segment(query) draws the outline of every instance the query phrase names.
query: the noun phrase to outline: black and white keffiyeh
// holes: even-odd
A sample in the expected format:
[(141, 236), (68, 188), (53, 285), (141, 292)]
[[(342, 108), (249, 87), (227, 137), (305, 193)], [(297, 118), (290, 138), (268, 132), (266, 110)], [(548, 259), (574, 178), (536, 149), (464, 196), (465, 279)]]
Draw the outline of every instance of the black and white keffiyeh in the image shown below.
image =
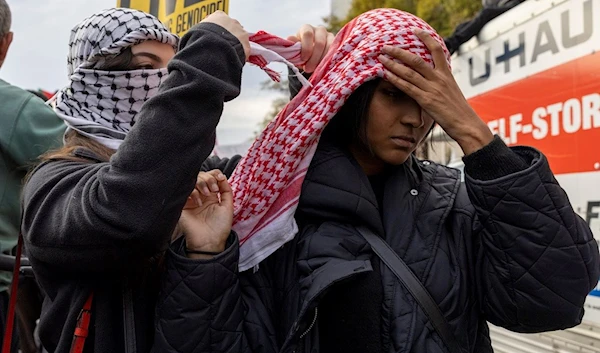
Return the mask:
[(68, 127), (113, 149), (117, 149), (135, 122), (136, 116), (144, 102), (156, 94), (161, 81), (167, 76), (167, 69), (120, 71), (104, 71), (96, 69), (103, 65), (107, 59), (113, 58), (132, 46), (148, 40), (154, 40), (172, 45), (176, 50), (179, 38), (168, 31), (158, 19), (151, 15), (137, 10), (122, 8), (114, 8), (103, 11), (84, 20), (72, 30), (69, 46), (68, 65), (69, 84), (58, 93), (55, 110), (60, 118), (64, 120)]

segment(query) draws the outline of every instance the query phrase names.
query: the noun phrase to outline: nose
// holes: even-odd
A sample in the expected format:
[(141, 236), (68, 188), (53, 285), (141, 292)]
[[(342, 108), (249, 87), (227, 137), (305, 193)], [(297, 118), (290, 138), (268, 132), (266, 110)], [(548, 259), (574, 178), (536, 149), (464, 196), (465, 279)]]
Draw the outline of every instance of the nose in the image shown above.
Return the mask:
[(414, 128), (420, 128), (424, 126), (424, 119), (422, 110), (420, 106), (415, 102), (408, 107), (402, 112), (401, 120), (402, 124), (410, 126)]

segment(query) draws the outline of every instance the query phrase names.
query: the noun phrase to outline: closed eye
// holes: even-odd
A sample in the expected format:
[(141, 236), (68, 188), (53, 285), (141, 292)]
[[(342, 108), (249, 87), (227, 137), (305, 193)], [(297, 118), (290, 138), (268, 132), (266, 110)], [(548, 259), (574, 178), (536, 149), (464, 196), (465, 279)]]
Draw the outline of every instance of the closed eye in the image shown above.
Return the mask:
[(389, 96), (389, 97), (397, 99), (402, 98), (406, 95), (401, 91), (396, 89), (384, 89), (383, 91), (385, 95)]

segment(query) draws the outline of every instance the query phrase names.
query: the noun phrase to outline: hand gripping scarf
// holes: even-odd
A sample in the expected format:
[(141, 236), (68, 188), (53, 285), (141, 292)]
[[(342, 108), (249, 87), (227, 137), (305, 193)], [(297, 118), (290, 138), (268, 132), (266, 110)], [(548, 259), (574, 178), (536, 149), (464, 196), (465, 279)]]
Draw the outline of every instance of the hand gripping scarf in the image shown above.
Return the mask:
[(68, 65), (69, 84), (58, 93), (55, 110), (60, 118), (64, 120), (68, 127), (113, 149), (117, 149), (135, 122), (136, 116), (144, 102), (156, 94), (161, 81), (167, 76), (168, 69), (120, 71), (108, 71), (98, 70), (107, 60), (121, 54), (125, 49), (145, 41), (153, 40), (172, 45), (176, 50), (179, 38), (170, 33), (158, 19), (151, 15), (140, 11), (123, 8), (114, 8), (103, 11), (84, 20), (72, 30), (69, 46)]
[[(167, 74), (167, 69), (122, 71), (106, 71), (98, 70), (109, 58), (113, 58), (132, 46), (148, 40), (154, 40), (172, 45), (176, 50), (179, 39), (176, 35), (170, 33), (158, 19), (144, 12), (123, 8), (113, 8), (94, 15), (84, 20), (72, 30), (69, 46), (68, 65), (69, 85), (57, 94), (56, 112), (66, 123), (68, 127), (113, 149), (117, 149), (135, 123), (135, 119), (143, 103), (155, 95), (160, 84)], [(264, 32), (259, 32), (251, 35), (251, 55), (248, 61), (266, 71), (272, 79), (279, 81), (279, 74), (266, 66), (271, 62), (281, 62), (291, 67), (304, 84), (309, 84), (293, 64), (300, 64), (300, 44), (287, 41)]]
[(384, 45), (392, 45), (406, 49), (419, 56), (433, 66), (433, 60), (430, 53), (422, 41), (413, 33), (413, 29), (420, 28), (430, 33), (443, 47), (450, 65), (450, 58), (442, 38), (425, 22), (414, 15), (396, 9), (378, 9), (363, 14), (346, 25), (338, 34), (330, 50), (310, 79), (311, 86), (305, 86), (300, 92), (277, 116), (258, 137), (246, 155), (239, 163), (230, 180), (234, 193), (234, 229), (238, 235), (240, 243), (240, 255), (239, 270), (243, 271), (256, 266), (264, 259), (294, 237), (298, 230), (294, 217), (304, 178), (316, 149), (322, 131), (333, 116), (338, 112), (352, 92), (367, 81), (384, 76), (384, 67), (377, 58)]

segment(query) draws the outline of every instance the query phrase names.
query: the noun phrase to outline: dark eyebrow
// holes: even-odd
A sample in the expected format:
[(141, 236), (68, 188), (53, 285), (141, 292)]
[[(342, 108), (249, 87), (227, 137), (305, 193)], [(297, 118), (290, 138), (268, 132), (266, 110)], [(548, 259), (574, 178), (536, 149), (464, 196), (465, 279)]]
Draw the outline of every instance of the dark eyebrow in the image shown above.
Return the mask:
[(159, 63), (163, 63), (162, 62), (161, 58), (154, 54), (146, 52), (140, 52), (133, 55), (135, 57), (141, 56), (146, 57)]

